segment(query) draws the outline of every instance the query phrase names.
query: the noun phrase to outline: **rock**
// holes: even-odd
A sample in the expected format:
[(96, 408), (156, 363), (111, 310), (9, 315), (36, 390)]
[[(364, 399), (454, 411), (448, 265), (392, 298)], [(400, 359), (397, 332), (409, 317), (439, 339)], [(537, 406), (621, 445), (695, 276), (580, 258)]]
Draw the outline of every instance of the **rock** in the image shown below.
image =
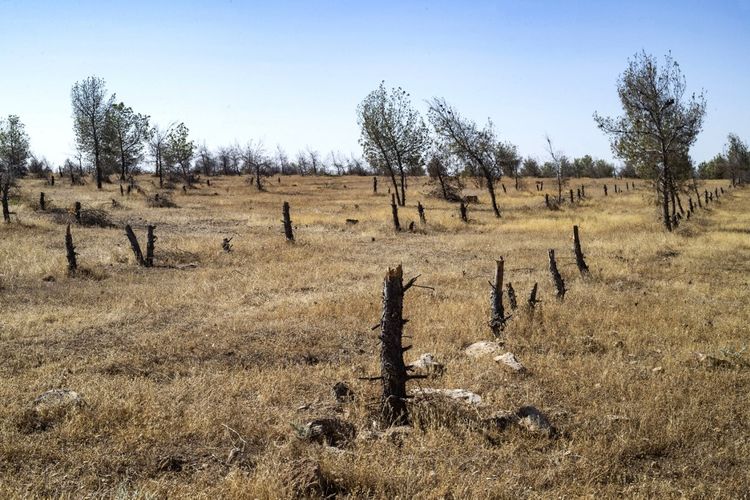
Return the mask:
[(413, 370), (417, 370), (425, 374), (437, 376), (442, 375), (445, 370), (445, 366), (435, 360), (433, 353), (423, 353), (417, 360), (410, 363), (407, 365)]
[(652, 369), (651, 371), (656, 374), (657, 373), (659, 373), (663, 371), (663, 367), (661, 366), (657, 366), (653, 368)]
[(503, 350), (499, 342), (493, 341), (481, 341), (472, 344), (467, 347), (464, 352), (469, 356), (474, 358), (498, 354)]
[(536, 434), (542, 434), (550, 437), (556, 435), (556, 430), (550, 423), (547, 417), (539, 410), (532, 406), (523, 406), (516, 413), (518, 420), (518, 425), (530, 432)]
[(694, 352), (695, 356), (700, 364), (712, 369), (719, 368), (732, 368), (733, 365), (730, 361), (701, 353), (699, 352)]
[(432, 395), (445, 397), (456, 400), (460, 400), (471, 405), (480, 405), (482, 400), (481, 396), (464, 389), (442, 389), (425, 388), (414, 391), (413, 395), (417, 398)]
[(520, 363), (512, 352), (506, 352), (505, 354), (498, 356), (494, 358), (495, 361), (500, 363), (507, 368), (516, 373), (522, 373), (526, 372), (526, 368)]
[(84, 401), (80, 394), (69, 389), (52, 389), (44, 393), (38, 397), (32, 402), (31, 407), (26, 409), (17, 419), (17, 426), (20, 431), (24, 433), (41, 432), (50, 429), (62, 421), (71, 413), (85, 405)]
[(349, 218), (347, 219), (346, 220), (346, 224), (349, 225), (354, 225), (358, 224), (359, 220), (357, 219), (353, 219)]
[(345, 445), (356, 437), (356, 428), (350, 423), (337, 418), (329, 417), (325, 417), (313, 420), (301, 427), (296, 428), (299, 437), (304, 440), (335, 447)]
[(334, 396), (337, 402), (342, 403), (346, 403), (354, 401), (354, 393), (346, 383), (342, 382), (337, 382), (332, 389)]

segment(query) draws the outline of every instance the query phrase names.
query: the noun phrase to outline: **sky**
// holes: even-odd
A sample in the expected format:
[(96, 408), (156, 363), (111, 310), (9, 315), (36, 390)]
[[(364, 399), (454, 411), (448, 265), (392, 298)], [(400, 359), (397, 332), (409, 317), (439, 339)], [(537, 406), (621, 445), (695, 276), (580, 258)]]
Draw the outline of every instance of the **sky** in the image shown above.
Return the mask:
[(292, 157), (300, 149), (360, 154), (356, 107), (383, 79), (388, 86), (400, 86), (409, 92), (415, 107), (426, 115), (427, 100), (438, 95), (479, 124), (491, 117), (501, 138), (517, 145), (521, 155), (547, 160), (545, 136), (549, 134), (556, 149), (573, 158), (587, 154), (612, 161), (608, 138), (597, 129), (592, 114), (616, 115), (621, 112), (615, 85), (629, 58), (643, 50), (661, 59), (668, 51), (681, 66), (689, 91), (705, 91), (708, 107), (703, 129), (691, 153), (698, 163), (722, 151), (730, 131), (750, 142), (750, 0), (700, 1), (393, 1), (282, 1), (271, 2), (213, 1), (44, 1), (0, 0), (0, 116), (19, 115), (30, 137), (33, 152), (59, 165), (75, 151), (70, 102), (71, 85), (93, 74), (104, 79), (117, 98), (157, 123), (185, 122), (193, 139), (210, 147), (261, 140), (270, 153), (280, 144)]

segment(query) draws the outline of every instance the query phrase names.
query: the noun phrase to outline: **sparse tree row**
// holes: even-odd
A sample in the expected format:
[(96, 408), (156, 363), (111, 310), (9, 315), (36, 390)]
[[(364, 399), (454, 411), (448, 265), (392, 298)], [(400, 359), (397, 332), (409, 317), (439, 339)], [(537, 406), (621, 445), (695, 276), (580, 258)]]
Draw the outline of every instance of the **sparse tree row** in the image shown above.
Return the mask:
[[(642, 52), (632, 57), (616, 85), (624, 114), (618, 117), (593, 116), (599, 128), (610, 136), (613, 153), (624, 162), (618, 171), (612, 163), (586, 155), (572, 159), (553, 147), (551, 138), (547, 137), (547, 160), (543, 163), (533, 156), (521, 157), (513, 144), (500, 139), (491, 119), (483, 126), (464, 116), (443, 98), (428, 99), (426, 121), (412, 104), (410, 94), (400, 87), (388, 88), (383, 81), (356, 108), (363, 158), (332, 152), (326, 156), (309, 147), (289, 156), (280, 145), (271, 153), (258, 141), (222, 146), (212, 151), (203, 143), (197, 145), (185, 123), (154, 124), (148, 115), (137, 112), (108, 91), (105, 80), (92, 76), (75, 83), (70, 90), (76, 152), (56, 169), (58, 179), (68, 178), (71, 184), (84, 184), (90, 174), (99, 189), (117, 175), (122, 194), (138, 188), (132, 177), (150, 169), (159, 180), (159, 188), (170, 188), (181, 182), (186, 193), (197, 183), (208, 183), (214, 175), (247, 175), (247, 181), (259, 191), (265, 191), (269, 175), (374, 175), (373, 194), (378, 195), (378, 175), (386, 179), (397, 206), (406, 207), (410, 176), (430, 175), (436, 196), (454, 202), (468, 201), (460, 195), (467, 181), (472, 181), (486, 190), (495, 217), (503, 215), (498, 195), (508, 192), (503, 176), (509, 177), (511, 189), (525, 189), (521, 177), (537, 177), (537, 190), (544, 190), (539, 177), (555, 179), (556, 196), (546, 196), (546, 206), (554, 210), (566, 200), (573, 204), (586, 198), (584, 188), (569, 189), (570, 179), (584, 177), (642, 178), (653, 182), (662, 223), (669, 232), (691, 215), (690, 205), (707, 203), (699, 188), (698, 179), (720, 178), (729, 180), (732, 187), (750, 181), (750, 148), (737, 134), (729, 133), (724, 151), (695, 167), (689, 151), (702, 127), (707, 104), (702, 94), (688, 94), (684, 76), (676, 62), (668, 55), (661, 66), (653, 56)], [(56, 178), (50, 163), (33, 155), (21, 118), (13, 114), (0, 121), (0, 190), (6, 202), (17, 178), (29, 175), (45, 178), (53, 186)], [(604, 196), (631, 190), (627, 180), (603, 187)], [(5, 221), (9, 220), (11, 209), (4, 207)], [(420, 219), (424, 225), (424, 212), (420, 210)]]

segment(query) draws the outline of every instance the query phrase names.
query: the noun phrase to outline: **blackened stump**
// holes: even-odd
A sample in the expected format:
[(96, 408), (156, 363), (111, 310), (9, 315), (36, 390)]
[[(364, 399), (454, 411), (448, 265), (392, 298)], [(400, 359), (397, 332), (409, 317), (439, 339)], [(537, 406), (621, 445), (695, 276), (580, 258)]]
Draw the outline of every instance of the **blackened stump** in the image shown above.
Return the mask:
[(418, 202), (417, 209), (420, 220), (420, 221), (424, 226), (426, 223), (426, 219), (425, 215), (424, 208), (421, 203), (422, 202)]
[(509, 305), (512, 311), (517, 309), (517, 299), (515, 291), (511, 283), (509, 281), (507, 284), (507, 292), (509, 301)]
[(381, 330), (380, 336), (381, 346), (380, 358), (381, 366), (382, 395), (380, 405), (380, 414), (382, 423), (387, 426), (407, 425), (409, 421), (406, 403), (406, 383), (408, 378), (403, 356), (404, 350), (402, 344), (403, 326), (405, 322), (403, 318), (403, 298), (404, 292), (402, 268), (399, 264), (394, 270), (389, 268), (384, 279), (383, 292), (383, 309), (380, 326)]
[(558, 270), (557, 265), (555, 258), (555, 252), (552, 248), (548, 250), (549, 262), (549, 270), (554, 284), (556, 288), (557, 294), (557, 299), (562, 300), (566, 292), (564, 281)]
[(145, 263), (145, 267), (153, 267), (153, 262), (155, 246), (155, 240), (157, 239), (154, 234), (155, 226), (151, 225), (147, 225), (147, 241)]
[(391, 204), (393, 224), (396, 231), (400, 231), (401, 228), (398, 216), (398, 207), (396, 202), (396, 198), (395, 194), (391, 194)]
[(585, 276), (589, 274), (589, 268), (585, 262), (583, 253), (581, 249), (579, 234), (579, 228), (577, 225), (573, 225), (574, 252), (577, 266), (581, 274)]
[(502, 257), (496, 261), (495, 280), (491, 285), (491, 312), (490, 325), (493, 335), (497, 338), (501, 337), (503, 331), (508, 318), (504, 315), (503, 296), (503, 286), (504, 260)]
[(126, 235), (130, 243), (133, 252), (137, 262), (141, 266), (147, 266), (144, 258), (137, 238), (130, 225), (126, 225), (125, 228)]
[(72, 234), (71, 233), (70, 224), (68, 224), (67, 227), (65, 239), (66, 250), (66, 254), (68, 265), (68, 274), (70, 275), (74, 274), (77, 268), (77, 264), (75, 248), (73, 244)]
[(283, 212), (283, 223), (285, 234), (287, 241), (293, 242), (294, 238), (292, 224), (290, 217), (290, 208), (289, 203), (285, 201), (283, 204), (282, 214)]

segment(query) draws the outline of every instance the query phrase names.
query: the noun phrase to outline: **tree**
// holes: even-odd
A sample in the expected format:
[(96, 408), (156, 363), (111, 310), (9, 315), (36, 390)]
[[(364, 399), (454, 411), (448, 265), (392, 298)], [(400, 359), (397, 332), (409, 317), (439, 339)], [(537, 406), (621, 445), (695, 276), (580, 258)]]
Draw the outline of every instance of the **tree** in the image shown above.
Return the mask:
[(117, 158), (120, 168), (120, 179), (125, 180), (129, 174), (129, 170), (140, 162), (143, 157), (144, 145), (150, 136), (151, 130), (149, 126), (149, 116), (135, 113), (132, 108), (126, 106), (121, 102), (117, 104), (113, 104), (107, 116), (107, 124), (106, 143), (111, 149), (112, 154)]
[(740, 182), (744, 182), (750, 172), (750, 151), (747, 144), (740, 139), (736, 134), (730, 133), (728, 136), (728, 142), (726, 148), (726, 156), (728, 171), (733, 186)]
[(243, 163), (243, 167), (245, 171), (255, 176), (255, 183), (256, 187), (259, 191), (263, 191), (264, 189), (261, 182), (261, 175), (267, 163), (267, 159), (265, 153), (262, 142), (258, 141), (257, 142), (249, 141), (245, 147), (241, 151), (241, 155)]
[(103, 141), (109, 113), (115, 99), (114, 95), (108, 96), (104, 80), (95, 76), (91, 76), (73, 85), (71, 92), (75, 134), (78, 147), (93, 159), (98, 189), (102, 189), (102, 171), (101, 158), (103, 151)]
[(661, 199), (662, 221), (668, 232), (673, 229), (669, 211), (675, 188), (675, 174), (671, 161), (686, 156), (701, 129), (706, 106), (703, 94), (692, 94), (689, 98), (685, 96), (686, 84), (678, 64), (668, 54), (665, 58), (665, 65), (660, 68), (653, 56), (640, 52), (629, 61), (627, 68), (618, 81), (617, 88), (624, 114), (617, 118), (599, 116), (596, 112), (594, 118), (599, 128), (610, 136), (612, 151), (620, 158), (627, 162), (633, 162), (637, 168), (649, 172), (656, 183), (658, 195)]
[(541, 169), (539, 163), (537, 159), (530, 157), (526, 157), (523, 161), (521, 169), (521, 175), (527, 177), (541, 177)]
[(500, 217), (500, 211), (497, 204), (494, 187), (495, 183), (501, 178), (503, 165), (516, 158), (515, 147), (507, 143), (500, 143), (497, 139), (493, 124), (490, 119), (482, 130), (472, 121), (464, 118), (442, 98), (433, 98), (429, 104), (429, 119), (438, 137), (443, 143), (445, 148), (465, 164), (468, 172), (485, 181), (490, 196), (492, 207), (496, 217)]
[(558, 191), (558, 195), (557, 200), (558, 204), (562, 203), (562, 192), (563, 186), (567, 181), (566, 176), (565, 167), (569, 165), (569, 162), (563, 153), (559, 151), (555, 151), (550, 137), (546, 135), (546, 140), (548, 147), (548, 152), (552, 160), (551, 163), (557, 183)]
[(191, 163), (194, 154), (195, 146), (193, 141), (189, 139), (189, 130), (184, 123), (180, 123), (176, 126), (171, 128), (168, 133), (166, 139), (166, 147), (164, 153), (164, 160), (171, 170), (177, 168), (187, 186), (192, 186)]
[(31, 156), (29, 145), (29, 139), (24, 126), (19, 117), (15, 115), (9, 115), (6, 120), (0, 120), (0, 175), (5, 178), (5, 182), (11, 182), (14, 178), (22, 176), (26, 174), (28, 161)]
[(210, 152), (205, 143), (202, 143), (198, 148), (198, 157), (196, 161), (196, 169), (201, 172), (207, 177), (214, 175), (216, 166), (216, 160), (211, 152)]
[(400, 206), (406, 206), (406, 176), (410, 167), (421, 164), (424, 151), (428, 143), (428, 132), (422, 117), (412, 106), (407, 92), (400, 88), (392, 88), (389, 93), (385, 86), (385, 82), (381, 82), (378, 88), (369, 94), (357, 108), (358, 121), (361, 131), (360, 143), (363, 149), (364, 156), (369, 163), (378, 170), (389, 176), (392, 181), (397, 201)]
[(314, 150), (307, 146), (307, 155), (309, 159), (309, 165), (312, 175), (318, 175), (318, 170), (322, 168), (322, 164), (320, 158), (320, 153)]
[(149, 130), (148, 149), (155, 163), (155, 173), (159, 178), (159, 187), (163, 188), (164, 170), (164, 163), (167, 152), (169, 135), (173, 127), (172, 123), (165, 129), (156, 125)]

